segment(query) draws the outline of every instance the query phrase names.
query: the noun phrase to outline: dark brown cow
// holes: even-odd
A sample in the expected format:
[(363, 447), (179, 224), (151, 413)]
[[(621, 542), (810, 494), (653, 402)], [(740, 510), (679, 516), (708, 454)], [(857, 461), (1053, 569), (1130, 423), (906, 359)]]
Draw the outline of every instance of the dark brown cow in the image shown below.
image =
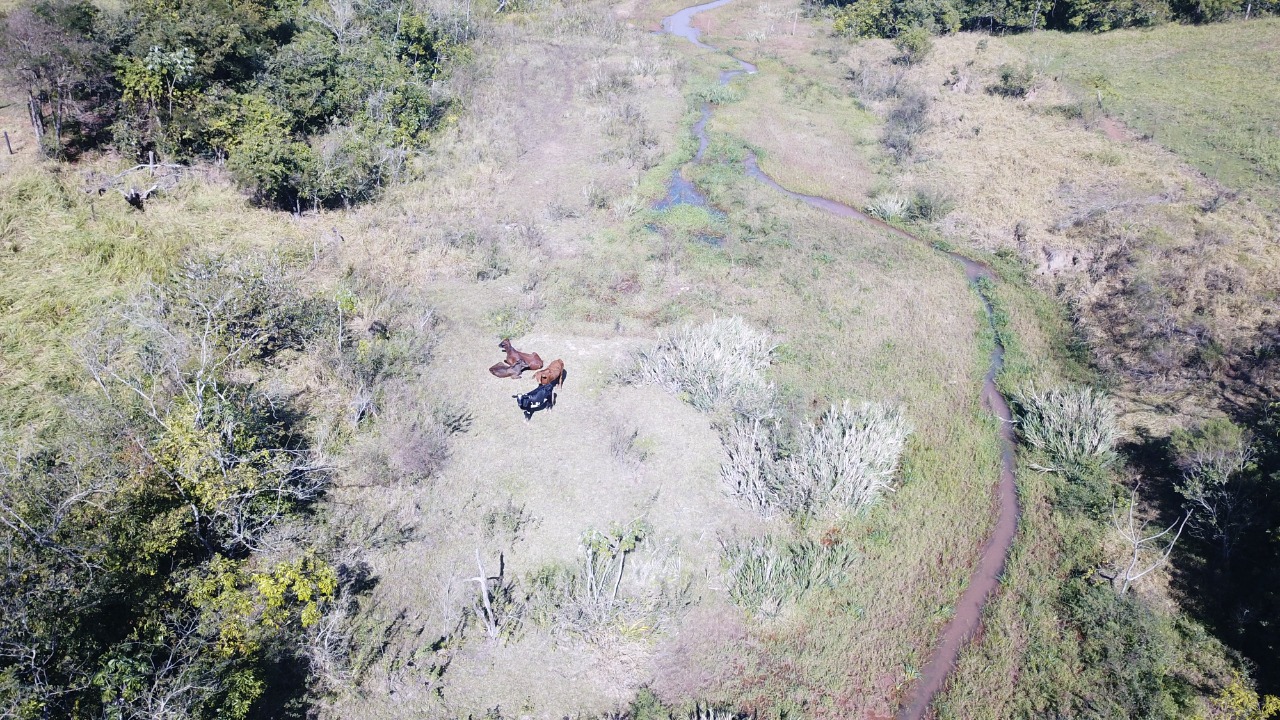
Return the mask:
[(489, 368), (490, 373), (499, 378), (510, 378), (514, 379), (519, 378), (524, 371), (528, 369), (528, 365), (523, 362), (518, 361), (513, 365), (509, 365), (504, 361)]
[(511, 343), (510, 339), (503, 339), (499, 344), (499, 348), (505, 351), (507, 355), (505, 364), (514, 365), (518, 362), (524, 362), (529, 370), (540, 370), (543, 366), (543, 361), (537, 353), (526, 353), (518, 351)]

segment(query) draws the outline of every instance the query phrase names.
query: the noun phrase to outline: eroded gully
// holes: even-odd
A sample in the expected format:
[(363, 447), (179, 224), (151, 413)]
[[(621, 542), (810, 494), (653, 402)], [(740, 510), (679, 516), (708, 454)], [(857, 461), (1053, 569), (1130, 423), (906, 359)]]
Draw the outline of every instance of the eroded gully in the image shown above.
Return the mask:
[[(997, 334), (981, 393), (984, 407), (999, 419), (1001, 466), (996, 489), (997, 518), (994, 529), (981, 548), (978, 561), (949, 621), (945, 625), (929, 659), (898, 713), (899, 720), (917, 720), (923, 718), (954, 667), (961, 651), (980, 626), (982, 609), (997, 587), (1016, 533), (1019, 513), (1014, 473), (1014, 441), (1010, 406), (995, 384), (996, 376), (1002, 367), (1004, 351)], [(795, 192), (784, 187), (760, 169), (754, 154), (748, 154), (744, 167), (749, 175), (789, 197), (834, 215), (873, 225), (906, 240), (925, 242), (910, 233), (877, 220), (849, 206), (830, 199)], [(663, 31), (688, 40), (699, 48), (719, 52), (719, 49), (702, 42), (691, 21), (696, 14), (724, 6), (733, 0), (716, 0), (686, 8), (662, 20)], [(672, 175), (666, 196), (655, 206), (660, 209), (683, 203), (708, 207), (706, 197), (683, 175), (683, 168), (677, 168)], [(991, 267), (956, 252), (944, 252), (947, 256), (961, 265), (970, 283), (976, 286), (979, 280), (995, 281)], [(711, 104), (705, 104), (693, 131), (700, 144), (691, 165), (702, 161), (709, 143), (706, 125), (711, 116)], [(733, 57), (742, 69), (721, 72), (720, 81), (723, 85), (740, 74), (757, 72), (755, 65)], [(994, 311), (984, 292), (979, 292), (988, 319), (994, 329)]]

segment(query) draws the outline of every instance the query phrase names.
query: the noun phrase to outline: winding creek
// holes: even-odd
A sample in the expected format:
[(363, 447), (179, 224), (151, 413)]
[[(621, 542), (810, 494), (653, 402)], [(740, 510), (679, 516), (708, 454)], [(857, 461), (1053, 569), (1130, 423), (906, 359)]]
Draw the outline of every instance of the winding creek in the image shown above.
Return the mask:
[[(998, 419), (1001, 466), (996, 489), (997, 518), (994, 529), (981, 548), (978, 561), (961, 596), (955, 605), (955, 613), (944, 627), (928, 660), (898, 713), (899, 720), (918, 720), (924, 717), (955, 665), (962, 649), (979, 628), (983, 608), (997, 587), (1016, 533), (1020, 513), (1014, 474), (1014, 440), (1010, 405), (998, 389), (995, 380), (1003, 364), (1004, 349), (997, 335), (981, 391), (983, 406)], [(789, 197), (834, 215), (874, 225), (903, 239), (924, 242), (916, 236), (871, 217), (852, 207), (827, 198), (802, 194), (785, 188), (761, 169), (754, 154), (748, 154), (744, 167), (749, 175)], [(685, 39), (700, 48), (717, 52), (721, 50), (700, 41), (700, 31), (692, 26), (692, 19), (697, 14), (724, 6), (734, 0), (715, 1), (688, 7), (662, 20), (663, 31)], [(682, 166), (674, 171), (665, 197), (655, 207), (662, 209), (681, 203), (709, 207), (706, 197), (685, 177)], [(995, 273), (989, 266), (958, 253), (949, 251), (944, 254), (961, 265), (970, 283), (976, 286), (979, 280), (996, 281)], [(713, 107), (708, 103), (692, 129), (700, 144), (691, 164), (702, 162), (709, 143), (706, 127)], [(750, 63), (731, 56), (742, 68), (721, 72), (720, 83), (724, 84), (744, 73), (756, 73), (757, 67)], [(988, 319), (994, 329), (994, 311), (986, 295), (979, 292)]]

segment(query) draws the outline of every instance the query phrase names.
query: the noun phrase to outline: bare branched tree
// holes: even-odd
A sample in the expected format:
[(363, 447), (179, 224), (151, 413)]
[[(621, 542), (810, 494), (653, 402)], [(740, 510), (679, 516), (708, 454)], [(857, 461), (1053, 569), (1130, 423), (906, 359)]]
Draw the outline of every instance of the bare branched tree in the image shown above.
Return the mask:
[(357, 21), (359, 10), (356, 4), (350, 0), (328, 0), (319, 10), (310, 14), (309, 18), (331, 32), (340, 47), (344, 48), (352, 41), (358, 38), (361, 33), (361, 27)]
[(6, 72), (5, 84), (15, 87), (26, 96), (27, 116), (41, 152), (61, 152), (66, 122), (82, 114), (82, 99), (94, 88), (105, 84), (110, 74), (110, 64), (102, 61), (103, 48), (85, 31), (92, 20), (85, 9), (86, 3), (49, 2), (39, 8), (30, 4), (21, 4), (0, 20), (0, 69)]
[(490, 576), (485, 569), (478, 547), (475, 553), (479, 576), (467, 579), (467, 582), (475, 582), (478, 586), (476, 614), (484, 624), (488, 636), (492, 641), (500, 638), (513, 619), (512, 588), (505, 576), (505, 556), (500, 553), (498, 575)]
[(1108, 576), (1120, 595), (1125, 595), (1134, 583), (1166, 563), (1192, 514), (1188, 512), (1181, 520), (1158, 532), (1148, 533), (1149, 521), (1136, 518), (1137, 492), (1136, 487), (1131, 493), (1127, 508), (1123, 513), (1117, 506), (1112, 512), (1112, 526), (1125, 544), (1126, 556), (1123, 562), (1114, 564), (1114, 571)]
[(116, 656), (105, 663), (105, 670), (99, 673), (96, 681), (113, 711), (111, 716), (127, 720), (182, 720), (225, 689), (219, 672), (230, 660), (209, 652), (209, 639), (202, 633), (199, 620), (193, 616), (176, 616), (168, 618), (164, 628), (153, 640), (128, 642), (116, 649)]
[(64, 543), (64, 525), (77, 513), (91, 507), (106, 514), (108, 501), (114, 495), (119, 479), (113, 472), (104, 470), (104, 464), (95, 464), (94, 448), (84, 447), (67, 452), (65, 456), (76, 461), (74, 466), (53, 463), (37, 472), (30, 472), (32, 461), (19, 448), (0, 446), (0, 525), (9, 531), (1, 536), (0, 547), (6, 547), (15, 540), (52, 551), (92, 568), (93, 562), (87, 549)]

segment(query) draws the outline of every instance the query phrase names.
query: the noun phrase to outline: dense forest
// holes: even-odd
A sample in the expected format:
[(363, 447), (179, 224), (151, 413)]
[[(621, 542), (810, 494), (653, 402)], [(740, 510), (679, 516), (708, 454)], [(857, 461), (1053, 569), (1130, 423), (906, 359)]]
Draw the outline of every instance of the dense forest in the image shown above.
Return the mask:
[(25, 97), (32, 126), (47, 156), (71, 157), (90, 149), (111, 149), (145, 163), (155, 156), (169, 162), (223, 159), (241, 185), (262, 203), (290, 209), (348, 204), (370, 198), (384, 183), (403, 174), (408, 157), (447, 116), (450, 101), (435, 87), (452, 58), (465, 54), (471, 30), (466, 17), (430, 17), (402, 0), (365, 3), (310, 4), (249, 0), (220, 0), (214, 3), (130, 1), (117, 11), (105, 11), (85, 0), (40, 0), (8, 13), (0, 30), (0, 61)]
[(828, 5), (836, 8), (835, 28), (838, 33), (861, 37), (894, 37), (913, 28), (923, 28), (936, 34), (963, 30), (1018, 31), (1045, 29), (1098, 32), (1128, 27), (1152, 26), (1173, 21), (1198, 23), (1218, 21), (1233, 17), (1254, 17), (1279, 11), (1280, 5), (1271, 0), (896, 0), (832, 0)]

